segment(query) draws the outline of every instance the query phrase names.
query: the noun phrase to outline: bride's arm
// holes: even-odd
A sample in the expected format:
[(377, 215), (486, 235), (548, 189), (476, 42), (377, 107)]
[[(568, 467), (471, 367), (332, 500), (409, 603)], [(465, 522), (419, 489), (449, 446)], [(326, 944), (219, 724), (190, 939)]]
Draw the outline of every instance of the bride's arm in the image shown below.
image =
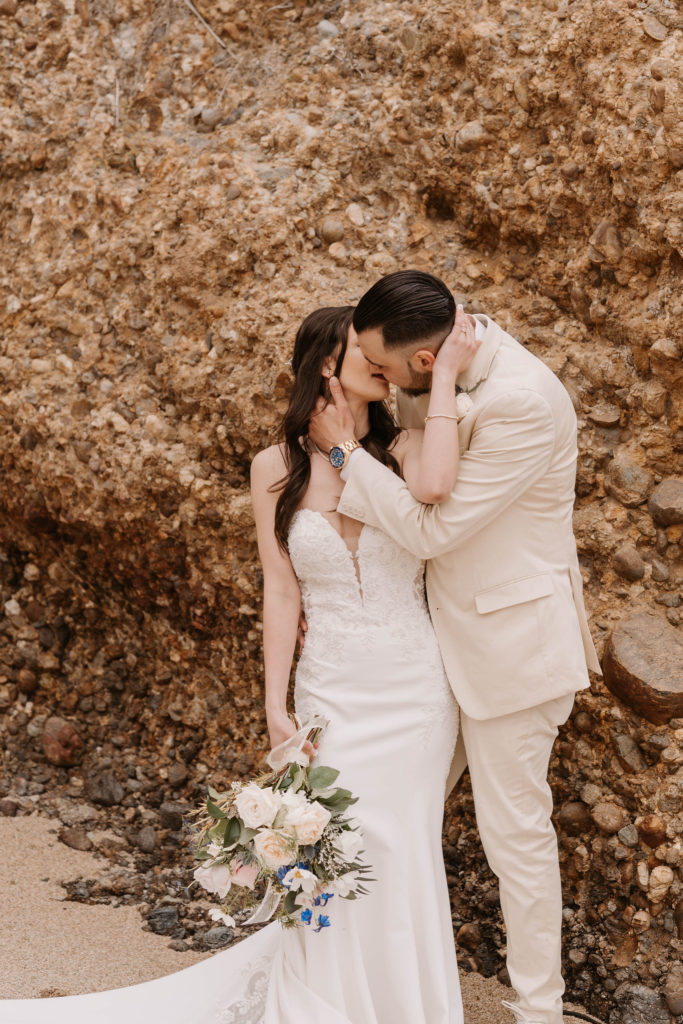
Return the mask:
[(409, 430), (402, 435), (395, 451), (401, 465), (401, 472), (411, 493), (416, 500), (428, 504), (439, 504), (451, 494), (456, 482), (459, 463), (459, 446), (457, 425), (456, 378), (470, 362), (478, 347), (473, 323), (464, 313), (462, 307), (458, 306), (454, 327), (439, 351), (434, 364), (429, 406), (424, 430)]
[[(263, 645), (265, 669), (265, 706), (270, 743), (272, 748), (295, 734), (296, 728), (287, 713), (287, 697), (291, 666), (295, 650), (301, 603), (300, 589), (289, 556), (279, 547), (274, 531), (276, 506), (278, 493), (268, 490), (286, 474), (286, 466), (279, 448), (273, 447), (260, 452), (253, 460), (251, 468), (251, 495), (264, 582), (263, 623)], [(302, 749), (311, 756), (314, 752), (312, 745), (307, 742)]]

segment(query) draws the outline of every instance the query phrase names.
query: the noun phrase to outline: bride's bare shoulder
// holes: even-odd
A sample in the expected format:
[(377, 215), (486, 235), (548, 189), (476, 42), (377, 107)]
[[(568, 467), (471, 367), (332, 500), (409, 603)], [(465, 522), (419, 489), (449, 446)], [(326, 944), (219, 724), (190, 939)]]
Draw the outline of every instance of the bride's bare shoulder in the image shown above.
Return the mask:
[(262, 450), (256, 454), (251, 464), (251, 479), (252, 485), (263, 485), (267, 487), (279, 480), (287, 472), (286, 449), (283, 444), (277, 444)]

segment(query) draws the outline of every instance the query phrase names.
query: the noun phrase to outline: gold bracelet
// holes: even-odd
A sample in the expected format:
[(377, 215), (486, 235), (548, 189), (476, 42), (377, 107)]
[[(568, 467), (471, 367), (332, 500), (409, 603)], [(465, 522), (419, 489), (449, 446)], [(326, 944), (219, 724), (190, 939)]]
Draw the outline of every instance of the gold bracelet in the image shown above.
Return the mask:
[(441, 414), (432, 414), (426, 416), (424, 420), (425, 424), (431, 419), (440, 418), (444, 418), (458, 421), (459, 417), (457, 415)]

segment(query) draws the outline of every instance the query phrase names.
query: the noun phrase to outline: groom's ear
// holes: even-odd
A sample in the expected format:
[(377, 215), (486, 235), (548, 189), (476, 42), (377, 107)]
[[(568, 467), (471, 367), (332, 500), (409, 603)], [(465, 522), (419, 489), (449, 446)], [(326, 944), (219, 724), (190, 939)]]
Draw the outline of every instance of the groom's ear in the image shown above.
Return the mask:
[(408, 359), (408, 365), (417, 372), (426, 373), (432, 372), (436, 356), (433, 352), (428, 349), (419, 349)]

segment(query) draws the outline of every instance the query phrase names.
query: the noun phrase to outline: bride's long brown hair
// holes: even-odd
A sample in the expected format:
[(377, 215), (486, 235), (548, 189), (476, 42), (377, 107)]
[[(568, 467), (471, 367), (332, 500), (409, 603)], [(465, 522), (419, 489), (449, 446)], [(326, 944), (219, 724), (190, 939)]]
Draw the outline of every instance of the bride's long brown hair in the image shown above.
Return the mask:
[[(280, 491), (276, 506), (275, 521), (275, 535), (281, 547), (286, 551), (289, 528), (309, 483), (311, 474), (310, 455), (306, 445), (309, 422), (319, 396), (330, 399), (327, 381), (323, 374), (324, 361), (339, 349), (334, 375), (339, 377), (346, 350), (348, 334), (354, 311), (354, 306), (320, 308), (307, 316), (299, 328), (296, 336), (292, 361), (292, 369), (295, 377), (288, 408), (283, 419), (282, 436), (287, 474), (271, 488)], [(398, 473), (400, 467), (390, 451), (400, 431), (384, 401), (369, 402), (369, 431), (360, 441), (364, 448), (382, 463)]]

